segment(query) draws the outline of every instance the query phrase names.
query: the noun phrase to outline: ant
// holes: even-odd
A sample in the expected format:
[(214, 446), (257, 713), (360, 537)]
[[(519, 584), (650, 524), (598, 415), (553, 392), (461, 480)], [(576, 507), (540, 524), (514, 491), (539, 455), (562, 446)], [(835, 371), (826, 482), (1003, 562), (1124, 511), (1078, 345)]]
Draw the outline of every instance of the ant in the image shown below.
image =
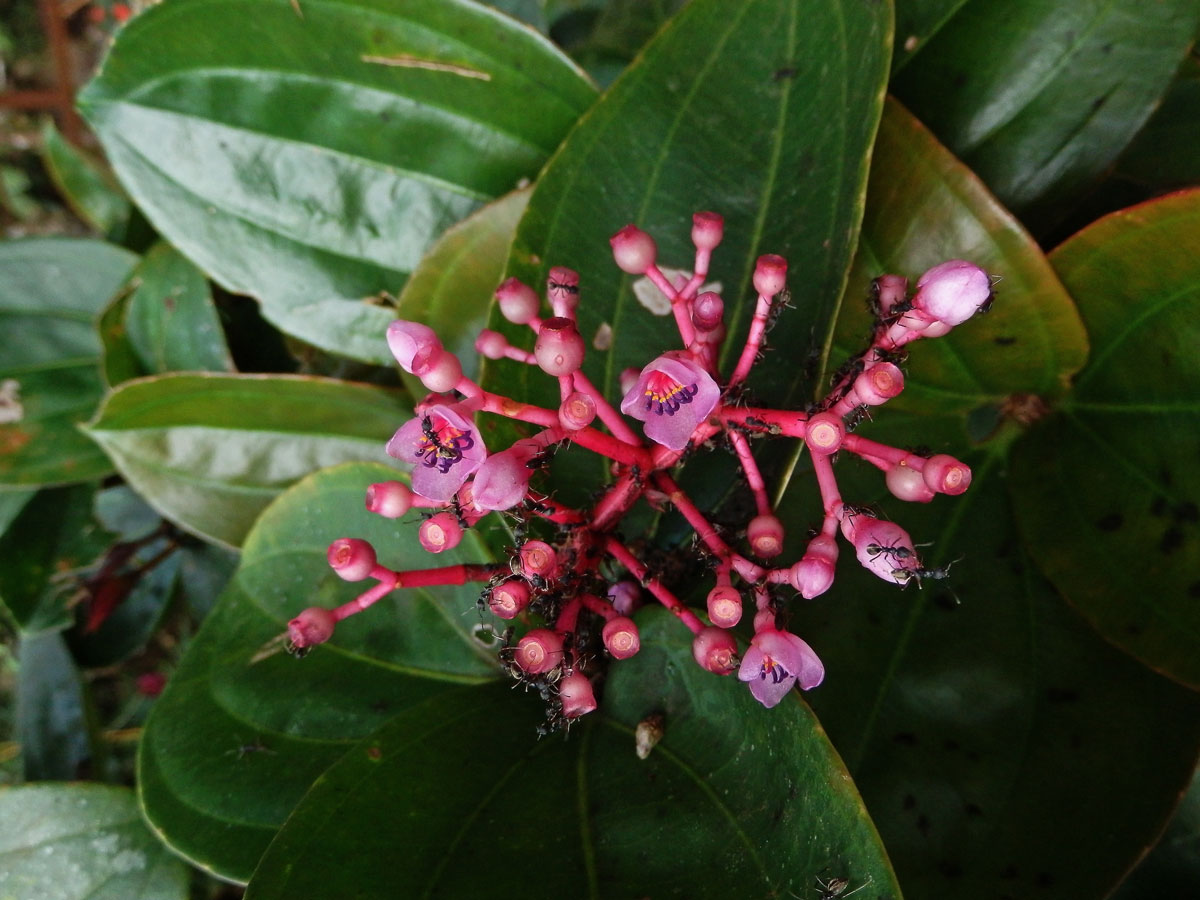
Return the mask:
[(870, 415), (869, 406), (865, 405), (856, 406), (849, 414), (845, 421), (845, 428), (847, 432), (853, 432), (865, 421), (873, 421), (873, 417)]
[(896, 545), (882, 546), (874, 543), (870, 543), (864, 548), (869, 555), (872, 561), (879, 556), (884, 554), (892, 556), (897, 561), (915, 557), (915, 553), (907, 547), (900, 545)]
[(269, 755), (278, 755), (272, 750), (262, 743), (258, 738), (252, 743), (242, 744), (235, 748), (225, 751), (225, 755), (232, 755), (236, 754), (238, 761), (253, 753), (263, 753)]
[(905, 587), (909, 581), (915, 579), (920, 589), (925, 579), (936, 580), (948, 580), (950, 568), (961, 558), (952, 561), (942, 568), (929, 568), (919, 567), (911, 569), (897, 568), (891, 574)]
[(565, 283), (549, 279), (547, 285), (549, 290), (559, 290), (572, 295), (579, 295), (579, 286)]
[(848, 878), (842, 877), (833, 877), (823, 882), (818, 875), (816, 880), (821, 892), (819, 900), (831, 900), (848, 897), (873, 883), (871, 877), (859, 887), (847, 892), (850, 882)]

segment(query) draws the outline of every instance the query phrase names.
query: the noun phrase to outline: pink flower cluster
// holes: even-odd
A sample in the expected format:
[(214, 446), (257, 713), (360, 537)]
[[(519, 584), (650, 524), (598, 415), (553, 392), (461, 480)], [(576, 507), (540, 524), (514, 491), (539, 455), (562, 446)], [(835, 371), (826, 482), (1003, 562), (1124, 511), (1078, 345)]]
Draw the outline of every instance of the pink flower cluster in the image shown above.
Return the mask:
[[(299, 652), (330, 639), (337, 623), (398, 588), (486, 581), (479, 605), (529, 629), (513, 644), (510, 628), (500, 657), (508, 671), (548, 700), (550, 728), (593, 710), (600, 658), (625, 659), (639, 652), (640, 637), (631, 613), (647, 598), (660, 602), (692, 631), (697, 664), (719, 675), (736, 673), (765, 707), (776, 706), (794, 685), (814, 689), (825, 677), (822, 662), (807, 642), (781, 628), (777, 591), (788, 586), (807, 599), (825, 593), (834, 581), (839, 531), (867, 570), (895, 584), (945, 577), (945, 569), (925, 569), (907, 531), (867, 509), (843, 503), (834, 475), (835, 453), (853, 453), (883, 470), (889, 490), (902, 500), (928, 502), (937, 493), (960, 494), (971, 484), (971, 469), (954, 458), (893, 448), (852, 433), (859, 419), (903, 390), (905, 347), (918, 338), (940, 336), (991, 304), (991, 279), (980, 267), (957, 259), (926, 271), (911, 294), (906, 278), (885, 274), (873, 284), (874, 331), (869, 346), (836, 372), (829, 395), (805, 412), (747, 406), (739, 399), (786, 283), (787, 262), (775, 254), (759, 257), (752, 280), (758, 300), (747, 338), (732, 372), (723, 376), (717, 360), (726, 333), (721, 296), (700, 290), (724, 228), (721, 216), (703, 211), (693, 217), (693, 274), (670, 277), (656, 266), (657, 247), (650, 235), (630, 224), (611, 238), (615, 262), (626, 273), (647, 279), (668, 299), (683, 347), (667, 350), (640, 370), (623, 373), (620, 409), (611, 405), (582, 372), (586, 344), (575, 322), (580, 293), (578, 273), (561, 267), (550, 269), (546, 295), (551, 315), (544, 318), (541, 297), (527, 285), (510, 278), (495, 293), (503, 317), (532, 331), (532, 350), (515, 346), (497, 331), (481, 331), (475, 347), (487, 359), (535, 367), (559, 382), (559, 408), (536, 407), (486, 390), (463, 374), (461, 363), (426, 325), (398, 320), (388, 328), (387, 341), (399, 364), (432, 392), (386, 445), (389, 455), (412, 465), (411, 487), (395, 480), (369, 487), (367, 509), (392, 518), (425, 509), (417, 538), (431, 554), (454, 548), (467, 530), (489, 512), (502, 511), (518, 520), (520, 539), (507, 562), (395, 572), (377, 563), (374, 547), (362, 540), (340, 539), (329, 548), (329, 564), (347, 581), (376, 580), (375, 586), (342, 607), (307, 609), (289, 623), (289, 643)], [(674, 507), (694, 530), (715, 578), (703, 614), (690, 609), (617, 534), (617, 527), (638, 502)], [(776, 566), (786, 541), (750, 444), (761, 435), (786, 436), (807, 444), (823, 504), (823, 521), (797, 561)], [(754, 497), (757, 513), (746, 525), (743, 544), (727, 541), (671, 475), (688, 450), (722, 436), (732, 449)], [(613, 479), (588, 509), (569, 508), (535, 483), (552, 450), (569, 443), (609, 458)], [(528, 426), (527, 435), (502, 451), (489, 450), (473, 421), (479, 413), (504, 416)], [(743, 653), (734, 632), (747, 601), (753, 603), (753, 637)], [(624, 415), (642, 423), (640, 436)]]

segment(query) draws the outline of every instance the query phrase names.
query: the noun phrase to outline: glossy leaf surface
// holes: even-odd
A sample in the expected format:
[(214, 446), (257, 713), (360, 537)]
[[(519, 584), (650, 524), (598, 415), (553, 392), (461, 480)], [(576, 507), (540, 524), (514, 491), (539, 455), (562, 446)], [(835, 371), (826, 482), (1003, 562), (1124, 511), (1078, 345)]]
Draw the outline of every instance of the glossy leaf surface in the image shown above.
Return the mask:
[(92, 324), (137, 261), (135, 255), (97, 240), (34, 239), (0, 243), (0, 330), (20, 340), (6, 339), (0, 349), (0, 483), (13, 486), (39, 486), (83, 481), (112, 471), (103, 453), (78, 431), (75, 424), (93, 414), (103, 390), (98, 367), (101, 348)]
[(395, 477), (394, 469), (361, 463), (322, 471), (293, 486), (265, 511), (246, 541), (238, 572), (202, 628), (151, 715), (139, 753), (139, 785), (147, 815), (172, 846), (195, 863), (231, 879), (246, 881), (270, 839), (314, 780), (352, 745), (400, 712), (435, 699), (462, 684), (482, 682), (498, 675), (493, 655), (475, 635), (477, 587), (401, 591), (378, 602), (371, 610), (342, 624), (333, 640), (298, 661), (279, 651), (263, 656), (264, 647), (283, 632), (287, 621), (309, 605), (333, 606), (350, 600), (368, 585), (343, 583), (328, 566), (325, 552), (331, 540), (349, 535), (370, 540), (379, 548), (380, 563), (402, 569), (487, 561), (486, 551), (470, 532), (459, 548), (433, 559), (416, 544), (414, 522), (386, 519), (366, 513), (362, 499), (367, 484)]
[(189, 896), (187, 868), (164, 847), (142, 821), (134, 796), (128, 789), (97, 784), (42, 785), (7, 788), (0, 795), (0, 897), (64, 900), (182, 900)]
[(358, 300), (384, 290), (397, 291), (436, 235), (485, 201), (508, 191), (523, 177), (532, 177), (595, 94), (583, 75), (544, 39), (492, 10), (463, 0), (410, 0), (400, 5), (384, 0), (304, 0), (302, 5), (254, 0), (195, 0), (152, 7), (123, 28), (101, 71), (79, 98), (126, 188), (159, 231), (225, 288), (262, 299), (266, 316), (286, 331), (329, 351), (359, 353), (345, 332), (357, 317), (374, 333), (376, 320)]
[[(767, 897), (806, 891), (831, 871), (872, 885), (876, 897), (899, 897), (879, 841), (838, 760), (809, 710), (794, 695), (773, 711), (762, 710), (741, 683), (702, 671), (691, 658), (690, 634), (665, 612), (642, 616), (642, 651), (613, 667), (603, 709), (578, 723), (568, 736), (535, 740), (538, 701), (503, 687), (466, 689), (404, 712), (350, 751), (316, 783), (273, 843), (251, 882), (248, 898), (316, 898), (333, 878), (359, 896), (515, 896), (530, 890), (532, 876), (541, 894), (595, 897), (657, 895)], [(536, 874), (523, 866), (483, 867), (471, 864), (484, 844), (503, 854), (541, 847)], [(634, 755), (633, 728), (650, 713), (664, 715), (665, 735), (645, 761)], [(456, 774), (477, 769), (479, 758), (487, 758), (487, 776), (477, 781)]]
[(101, 234), (109, 234), (124, 227), (130, 213), (129, 199), (120, 188), (112, 174), (105, 166), (67, 141), (57, 129), (50, 119), (41, 132), (43, 160), (47, 170), (64, 200), (81, 219)]
[(21, 748), (23, 776), (27, 781), (48, 780), (73, 781), (85, 775), (89, 761), (95, 761), (96, 754), (89, 740), (85, 689), (81, 675), (70, 655), (61, 634), (56, 630), (24, 635), (18, 647), (20, 667), (16, 693), (16, 736)]
[(1072, 393), (1056, 413), (1032, 428), (1014, 454), (1014, 497), (1024, 538), (1035, 560), (1058, 589), (1105, 637), (1154, 668), (1194, 688), (1200, 687), (1200, 574), (1200, 386), (1200, 234), (1200, 190), (1177, 194), (1109, 216), (1074, 237), (1055, 251), (1052, 261), (1078, 303), (1094, 347), (1087, 366), (1076, 378)]
[(384, 452), (385, 442), (410, 414), (395, 392), (360, 384), (297, 376), (166, 375), (130, 382), (113, 393), (86, 431), (102, 446), (135, 489), (162, 514), (194, 534), (231, 545), (239, 545), (259, 512), (285, 487), (320, 467), (351, 460), (390, 460)]
[(1038, 230), (1053, 223), (1066, 211), (1062, 206), (1074, 200), (1109, 167), (1150, 115), (1193, 40), (1200, 17), (1200, 7), (1191, 0), (1165, 0), (1151, 4), (1135, 0), (988, 0), (966, 3), (906, 65), (893, 84), (894, 93), (988, 184), (1002, 201)]

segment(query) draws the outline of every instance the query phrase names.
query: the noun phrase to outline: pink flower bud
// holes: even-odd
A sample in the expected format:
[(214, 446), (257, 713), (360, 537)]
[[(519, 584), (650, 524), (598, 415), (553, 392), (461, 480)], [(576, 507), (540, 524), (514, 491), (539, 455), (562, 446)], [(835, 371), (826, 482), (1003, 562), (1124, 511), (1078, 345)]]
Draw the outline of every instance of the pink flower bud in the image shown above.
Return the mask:
[(873, 406), (880, 405), (902, 392), (904, 385), (904, 376), (902, 371), (893, 363), (883, 362), (875, 365), (858, 376), (853, 385), (853, 391), (861, 403)]
[(756, 633), (765, 629), (775, 628), (776, 614), (770, 607), (757, 610), (752, 621), (753, 629)]
[(522, 612), (528, 605), (532, 596), (532, 592), (528, 583), (522, 579), (513, 577), (502, 582), (491, 590), (489, 605), (491, 612), (501, 619), (509, 620), (514, 618)]
[(578, 390), (568, 395), (558, 408), (558, 417), (560, 425), (567, 431), (579, 431), (592, 423), (597, 415), (595, 400), (589, 395)]
[(967, 491), (972, 479), (972, 469), (949, 455), (939, 454), (928, 459), (922, 472), (924, 482), (932, 491), (950, 495), (957, 495)]
[(786, 259), (781, 256), (769, 254), (758, 257), (752, 281), (755, 289), (761, 296), (772, 297), (784, 290), (786, 285), (787, 263)]
[(520, 639), (514, 652), (514, 662), (527, 674), (540, 674), (548, 672), (560, 664), (563, 658), (563, 638), (550, 629), (533, 629)]
[(540, 299), (534, 290), (514, 277), (501, 284), (495, 293), (502, 315), (509, 321), (515, 324), (526, 324), (537, 317), (540, 307)]
[(376, 554), (371, 544), (362, 539), (340, 538), (331, 543), (327, 552), (328, 563), (341, 578), (350, 582), (356, 582), (368, 578), (377, 565)]
[(723, 237), (723, 231), (724, 221), (721, 215), (711, 212), (701, 212), (694, 213), (691, 239), (697, 249), (711, 251), (719, 245)]
[(637, 583), (626, 579), (618, 582), (610, 586), (607, 592), (607, 596), (614, 609), (621, 616), (630, 616), (642, 605), (641, 590)]
[(167, 677), (164, 673), (156, 671), (142, 673), (135, 678), (136, 691), (146, 697), (158, 697), (166, 686)]
[(750, 521), (747, 530), (747, 539), (754, 553), (759, 557), (765, 559), (774, 557), (783, 551), (784, 529), (782, 524), (776, 516), (769, 514), (757, 516)]
[(332, 611), (317, 606), (303, 611), (288, 622), (288, 639), (293, 649), (302, 650), (328, 641), (335, 629), (336, 620)]
[(519, 557), (521, 569), (525, 576), (548, 577), (552, 575), (557, 565), (557, 553), (548, 543), (538, 540), (528, 540), (519, 548)]
[(840, 449), (845, 436), (845, 426), (841, 418), (830, 413), (817, 413), (808, 419), (806, 425), (805, 441), (811, 452), (829, 455)]
[(893, 465), (886, 473), (886, 484), (890, 492), (899, 499), (911, 502), (918, 502), (927, 503), (933, 499), (934, 493), (927, 485), (921, 473), (906, 465)]
[(629, 658), (636, 654), (640, 648), (640, 637), (638, 629), (632, 619), (622, 616), (618, 616), (606, 622), (602, 630), (603, 643), (610, 654), (615, 658), (621, 660)]
[(463, 530), (455, 515), (449, 512), (440, 512), (422, 522), (418, 530), (418, 538), (421, 545), (427, 552), (438, 553), (455, 548), (461, 541), (463, 534)]
[(413, 504), (413, 493), (407, 484), (397, 481), (389, 481), (370, 485), (366, 492), (365, 504), (368, 511), (390, 518), (398, 518), (406, 514), (411, 508)]
[(790, 569), (790, 580), (794, 588), (806, 599), (812, 599), (828, 590), (834, 580), (838, 549), (836, 542), (832, 537), (822, 534), (810, 540), (804, 556)]
[(580, 672), (573, 672), (562, 679), (558, 685), (559, 694), (563, 715), (568, 718), (574, 718), (588, 713), (595, 710), (597, 706), (592, 686), (588, 678)]
[(486, 459), (474, 475), (472, 497), (474, 506), (481, 510), (508, 510), (521, 502), (527, 494), (529, 481), (533, 472), (528, 463), (540, 450), (540, 446), (531, 441), (518, 441), (508, 450), (492, 454)]
[(649, 234), (631, 224), (619, 230), (610, 240), (615, 261), (620, 269), (631, 274), (643, 275), (656, 261), (656, 245), (654, 240)]
[(574, 270), (564, 267), (552, 267), (548, 274), (547, 281), (547, 295), (555, 315), (569, 317), (577, 308), (579, 301), (579, 274)]
[(716, 293), (710, 291), (699, 294), (692, 303), (691, 314), (693, 324), (699, 331), (709, 332), (718, 328), (723, 323), (723, 299)]
[(638, 382), (640, 378), (640, 371), (634, 367), (629, 367), (620, 371), (619, 378), (619, 390), (623, 396), (628, 394)]
[(955, 326), (967, 320), (989, 301), (991, 294), (991, 280), (986, 272), (972, 263), (962, 260), (950, 260), (932, 268), (922, 275), (917, 284), (917, 290), (913, 300), (914, 307), (923, 310), (946, 326)]
[(401, 320), (396, 320), (389, 325), (386, 335), (389, 348), (399, 364), (407, 373), (419, 375), (428, 365), (432, 358), (443, 351), (443, 347), (435, 332), (423, 324)]
[(509, 345), (507, 339), (499, 333), (488, 329), (482, 329), (475, 342), (475, 350), (488, 359), (497, 360), (505, 357)]
[(542, 324), (534, 348), (535, 359), (540, 368), (548, 374), (556, 377), (571, 374), (578, 370), (582, 364), (585, 351), (585, 343), (572, 320), (560, 317), (546, 319)]
[(857, 559), (864, 567), (884, 580), (899, 584), (906, 584), (910, 576), (906, 571), (920, 568), (920, 562), (908, 533), (895, 523), (878, 519), (865, 514), (855, 516), (854, 543)]
[(891, 314), (894, 307), (905, 300), (907, 296), (908, 280), (902, 276), (885, 274), (875, 279), (872, 286), (875, 292), (879, 313), (885, 317)]
[(737, 643), (732, 633), (719, 627), (711, 626), (700, 631), (693, 640), (693, 655), (696, 661), (702, 668), (719, 675), (729, 675), (738, 667)]
[(718, 585), (709, 592), (707, 599), (707, 610), (712, 624), (720, 628), (731, 628), (739, 622), (743, 612), (741, 595), (736, 589), (728, 585)]
[(443, 350), (431, 357), (429, 364), (421, 371), (416, 372), (425, 388), (431, 391), (441, 393), (453, 390), (459, 382), (463, 373), (460, 361), (454, 354), (448, 351)]

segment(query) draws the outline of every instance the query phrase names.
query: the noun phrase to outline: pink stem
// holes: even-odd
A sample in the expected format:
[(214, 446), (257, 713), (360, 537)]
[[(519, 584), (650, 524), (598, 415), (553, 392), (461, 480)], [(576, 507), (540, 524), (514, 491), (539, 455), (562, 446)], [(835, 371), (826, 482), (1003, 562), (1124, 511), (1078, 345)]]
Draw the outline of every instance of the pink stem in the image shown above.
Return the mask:
[(619, 615), (610, 602), (596, 595), (584, 593), (578, 596), (584, 607), (608, 621), (615, 618)]
[(847, 434), (843, 441), (842, 447), (848, 451), (866, 458), (871, 462), (879, 460), (885, 463), (881, 468), (889, 468), (895, 465), (905, 465), (919, 472), (923, 471), (926, 460), (922, 457), (905, 450), (893, 447), (852, 434)]
[(745, 346), (737, 365), (728, 382), (728, 386), (734, 386), (745, 379), (753, 366), (764, 336), (771, 305), (771, 298), (760, 294), (757, 303)]
[(682, 293), (676, 289), (655, 265), (650, 265), (645, 274), (670, 301), (672, 310), (681, 339), (685, 347), (690, 345), (695, 340), (695, 332), (691, 317), (686, 293)]
[(696, 635), (706, 627), (698, 617), (685, 606), (655, 578), (648, 578), (646, 568), (627, 548), (611, 536), (606, 539), (605, 550), (619, 562), (636, 578), (669, 610)]
[(665, 472), (656, 472), (653, 480), (688, 522), (701, 540), (720, 561), (725, 561), (746, 580), (752, 582), (758, 581), (764, 570), (759, 566), (733, 551), (718, 535), (713, 527), (690, 499)]
[(574, 383), (575, 389), (587, 394), (591, 397), (596, 405), (597, 415), (600, 419), (618, 439), (635, 446), (643, 446), (642, 441), (627, 423), (621, 415), (607, 400), (604, 396), (583, 373), (580, 369), (572, 376)]
[(731, 429), (727, 432), (754, 496), (759, 515), (769, 515), (772, 511), (760, 470), (754, 457), (751, 452), (747, 438), (741, 432)]
[(807, 417), (803, 412), (723, 405), (716, 412), (718, 419), (725, 425), (738, 425), (753, 429), (777, 433), (800, 439), (805, 438)]
[(842, 503), (840, 493), (829, 456), (817, 453), (810, 454), (822, 499), (824, 513), (825, 517), (835, 516)]

